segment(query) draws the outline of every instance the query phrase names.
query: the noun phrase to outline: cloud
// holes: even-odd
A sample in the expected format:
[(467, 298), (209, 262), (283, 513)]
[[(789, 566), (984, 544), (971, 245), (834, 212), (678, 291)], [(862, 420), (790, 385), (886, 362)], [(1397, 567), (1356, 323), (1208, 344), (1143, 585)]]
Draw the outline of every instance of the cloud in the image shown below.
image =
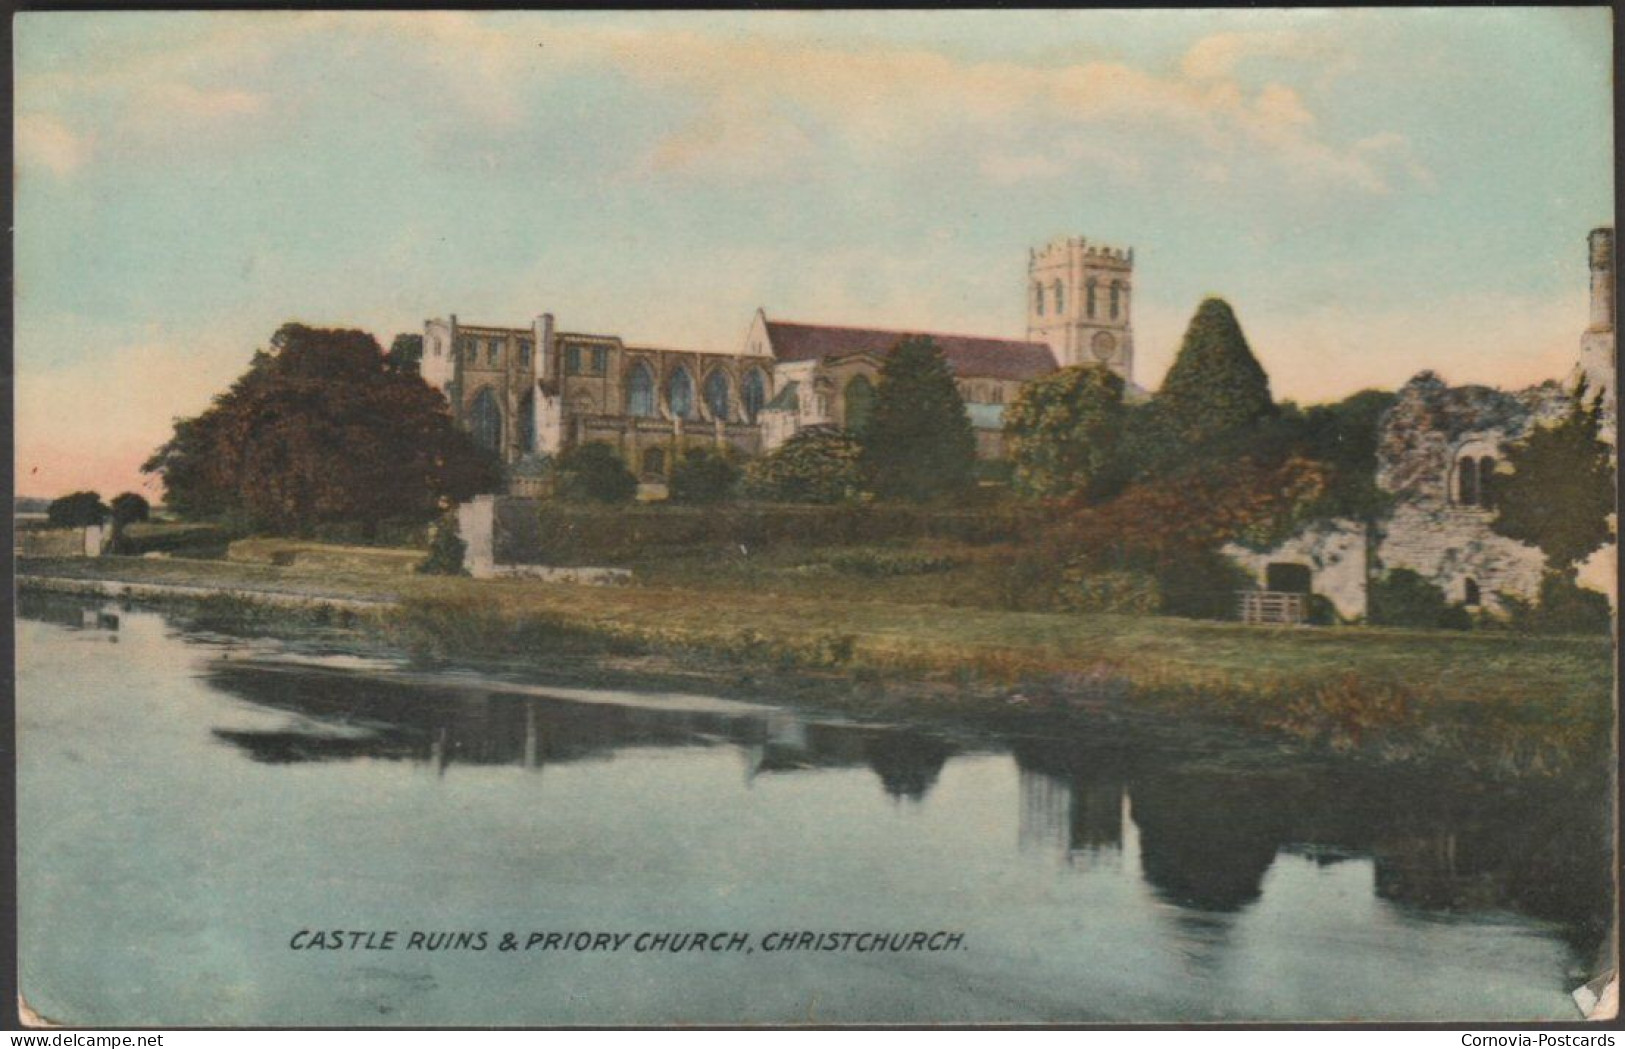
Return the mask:
[(1225, 32), (1209, 35), (1190, 47), (1182, 59), (1180, 68), (1185, 77), (1195, 80), (1227, 78), (1235, 74), (1237, 65), (1246, 60), (1260, 57), (1283, 58), (1308, 58), (1326, 51), (1324, 41), (1298, 30), (1281, 30)]
[[(231, 118), (264, 119), (276, 93), (270, 86), (312, 48), (329, 47), (341, 54), (388, 56), (425, 99), (449, 100), (464, 116), (498, 130), (514, 127), (553, 101), (547, 86), (583, 74), (610, 74), (660, 98), (690, 107), (692, 116), (672, 127), (658, 128), (647, 148), (628, 157), (629, 173), (758, 182), (866, 167), (900, 167), (961, 154), (967, 140), (985, 152), (973, 166), (993, 185), (1125, 169), (1143, 156), (1178, 146), (1192, 168), (1242, 152), (1298, 183), (1382, 193), (1422, 170), (1379, 132), (1360, 146), (1331, 140), (1299, 93), (1277, 82), (1249, 89), (1235, 75), (1243, 62), (1263, 56), (1337, 66), (1341, 53), (1330, 36), (1291, 30), (1215, 34), (1192, 46), (1174, 72), (1159, 73), (1120, 62), (1095, 60), (1056, 64), (967, 59), (917, 46), (722, 29), (701, 17), (653, 17), (617, 24), (570, 14), (502, 18), (463, 12), (316, 12), (282, 16), (264, 13), (206, 18), (202, 30), (173, 44), (75, 69), (28, 75), (19, 80), (19, 96), (39, 102), (85, 92), (122, 96), (128, 117), (191, 125)], [(1115, 133), (1114, 159), (1063, 144)], [(162, 136), (150, 136), (149, 149), (168, 148)]]
[(41, 114), (26, 114), (19, 117), (15, 126), (15, 139), (18, 158), (24, 164), (43, 168), (58, 176), (69, 176), (84, 165), (91, 155), (91, 141), (86, 137), (75, 133), (55, 118)]
[(170, 120), (177, 116), (202, 120), (213, 120), (260, 114), (268, 102), (265, 95), (241, 90), (205, 90), (183, 82), (149, 84), (142, 93), (143, 106), (157, 110)]

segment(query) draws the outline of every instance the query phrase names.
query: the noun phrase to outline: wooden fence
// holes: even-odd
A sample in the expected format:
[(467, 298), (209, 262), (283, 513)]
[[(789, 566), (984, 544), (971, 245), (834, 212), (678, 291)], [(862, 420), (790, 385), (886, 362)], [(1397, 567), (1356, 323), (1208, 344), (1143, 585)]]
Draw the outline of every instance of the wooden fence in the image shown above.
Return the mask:
[(1300, 624), (1307, 620), (1307, 595), (1303, 593), (1247, 590), (1237, 592), (1239, 618), (1246, 623)]

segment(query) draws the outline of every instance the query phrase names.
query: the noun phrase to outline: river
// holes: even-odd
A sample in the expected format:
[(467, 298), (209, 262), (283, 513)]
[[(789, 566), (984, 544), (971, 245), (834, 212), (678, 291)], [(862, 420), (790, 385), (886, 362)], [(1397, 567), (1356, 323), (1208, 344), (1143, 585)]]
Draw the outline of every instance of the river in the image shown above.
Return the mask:
[[(281, 641), (192, 633), (158, 612), (24, 594), (17, 627), (20, 986), (29, 1006), (46, 1017), (84, 1025), (558, 1025), (1579, 1018), (1568, 992), (1591, 976), (1610, 891), (1604, 794), (1575, 783), (1512, 790), (1287, 759), (1263, 743), (1225, 753), (1104, 723), (1039, 734), (915, 725), (872, 726), (754, 701), (552, 685), (320, 651)], [(325, 949), (333, 930), (371, 934), (355, 948)], [(675, 936), (704, 931), (706, 950), (669, 951)]]

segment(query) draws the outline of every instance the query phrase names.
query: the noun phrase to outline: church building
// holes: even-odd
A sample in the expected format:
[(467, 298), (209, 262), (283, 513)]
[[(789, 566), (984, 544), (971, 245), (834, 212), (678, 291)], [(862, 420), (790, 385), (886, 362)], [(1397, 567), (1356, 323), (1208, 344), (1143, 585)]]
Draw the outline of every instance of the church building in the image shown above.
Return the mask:
[(735, 352), (701, 352), (632, 345), (617, 336), (558, 330), (553, 315), (542, 313), (527, 327), (473, 325), (452, 316), (425, 321), (421, 374), (449, 398), (455, 420), (503, 459), (512, 495), (536, 492), (546, 457), (580, 444), (601, 440), (616, 449), (643, 484), (663, 485), (674, 461), (688, 447), (706, 444), (753, 456), (771, 451), (802, 428), (824, 425), (860, 430), (874, 405), (880, 368), (892, 347), (909, 336), (928, 335), (945, 352), (977, 436), (979, 457), (1002, 458), (1003, 410), (1024, 383), (1069, 364), (1103, 363), (1132, 383), (1133, 345), (1130, 307), (1134, 253), (1072, 237), (1029, 253), (1025, 339), (789, 322), (755, 311), (741, 347)]

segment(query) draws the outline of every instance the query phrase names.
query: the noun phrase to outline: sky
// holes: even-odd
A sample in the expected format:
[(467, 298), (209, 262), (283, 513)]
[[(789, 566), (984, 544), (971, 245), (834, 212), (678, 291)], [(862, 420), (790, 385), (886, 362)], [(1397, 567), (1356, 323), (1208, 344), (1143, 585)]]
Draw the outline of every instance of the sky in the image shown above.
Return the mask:
[(550, 311), (563, 329), (616, 334), (643, 344), (737, 351), (756, 307), (788, 320), (1024, 337), (1027, 250), (1064, 235), (1135, 248), (1135, 381), (1156, 387), (1199, 300), (1215, 293), (1230, 301), (1279, 398), (1318, 402), (1434, 369), (1451, 381), (1516, 386), (1567, 374), (1587, 318), (1586, 233), (1613, 220), (1611, 26), (1608, 8), (1459, 8), (1320, 11), (531, 13), (47, 12), (18, 14), (15, 24), (16, 487), (22, 495), (159, 490), (138, 468), (179, 418), (200, 412), (284, 321), (363, 328), (388, 341), (438, 315), (516, 327)]

